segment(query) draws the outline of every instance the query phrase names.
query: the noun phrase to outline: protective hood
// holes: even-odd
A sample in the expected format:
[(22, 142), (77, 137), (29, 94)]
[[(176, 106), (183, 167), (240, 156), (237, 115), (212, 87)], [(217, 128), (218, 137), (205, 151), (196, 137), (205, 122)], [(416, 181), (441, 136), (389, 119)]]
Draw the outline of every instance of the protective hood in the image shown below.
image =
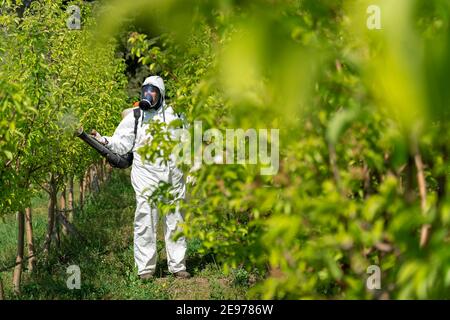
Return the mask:
[(157, 110), (162, 107), (164, 110), (164, 106), (165, 102), (164, 100), (165, 88), (164, 83), (161, 77), (157, 76), (152, 76), (147, 78), (146, 78), (141, 88), (141, 99), (139, 103), (139, 107), (144, 111), (154, 109), (152, 110)]
[(165, 91), (165, 87), (164, 82), (162, 78), (158, 76), (149, 76), (151, 77), (147, 77), (142, 85), (143, 86), (151, 84), (152, 85), (156, 86), (160, 91), (164, 101)]

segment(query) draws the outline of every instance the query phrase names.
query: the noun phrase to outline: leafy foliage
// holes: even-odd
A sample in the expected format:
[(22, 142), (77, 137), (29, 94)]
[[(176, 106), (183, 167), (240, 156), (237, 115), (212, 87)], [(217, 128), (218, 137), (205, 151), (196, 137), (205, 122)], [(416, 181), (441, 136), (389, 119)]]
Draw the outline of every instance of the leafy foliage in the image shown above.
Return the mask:
[[(185, 235), (202, 241), (200, 252), (216, 254), (226, 270), (244, 265), (249, 271), (258, 268), (266, 273), (266, 280), (251, 292), (255, 296), (266, 298), (449, 298), (450, 286), (448, 279), (450, 260), (445, 248), (448, 244), (448, 104), (444, 90), (429, 90), (429, 83), (448, 78), (441, 55), (447, 54), (448, 20), (442, 9), (448, 6), (442, 1), (412, 1), (380, 2), (384, 28), (380, 31), (368, 31), (365, 26), (367, 1), (357, 1), (353, 6), (340, 1), (279, 1), (276, 6), (267, 1), (227, 5), (220, 1), (215, 9), (198, 4), (198, 14), (186, 43), (180, 44), (168, 32), (155, 39), (134, 33), (130, 38), (132, 51), (149, 70), (168, 78), (168, 92), (172, 105), (187, 116), (190, 123), (201, 119), (204, 130), (211, 128), (280, 128), (281, 165), (276, 176), (261, 176), (257, 165), (204, 165), (196, 171), (185, 170), (196, 182), (190, 186), (186, 209)], [(370, 290), (366, 288), (367, 267), (378, 264), (382, 271), (382, 290)], [(426, 198), (419, 198), (418, 171), (414, 160), (419, 154), (425, 164)], [(433, 226), (428, 244), (421, 248), (419, 244), (420, 227), (427, 222)], [(393, 12), (403, 17), (401, 29)], [(157, 144), (164, 145), (163, 138)]]
[[(373, 1), (279, 0), (194, 2), (177, 0), (167, 2), (138, 0), (127, 3), (115, 1), (100, 16), (99, 32), (106, 40), (95, 51), (87, 44), (95, 36), (87, 28), (78, 33), (66, 30), (63, 16), (58, 13), (62, 2), (36, 1), (24, 19), (2, 10), (1, 25), (8, 31), (1, 33), (0, 66), (0, 142), (1, 178), (0, 212), (13, 211), (23, 205), (28, 181), (43, 182), (50, 172), (75, 173), (94, 159), (64, 134), (61, 123), (69, 113), (87, 127), (96, 125), (100, 132), (112, 129), (126, 100), (121, 89), (125, 85), (123, 60), (114, 57), (114, 45), (108, 42), (127, 17), (135, 14), (127, 44), (127, 53), (152, 74), (160, 74), (166, 81), (168, 101), (176, 111), (185, 114), (192, 134), (194, 121), (202, 121), (203, 130), (214, 128), (280, 128), (280, 167), (275, 176), (260, 175), (261, 164), (182, 166), (191, 181), (184, 209), (186, 213), (185, 236), (200, 242), (198, 253), (214, 254), (226, 271), (234, 270), (238, 281), (243, 281), (244, 270), (264, 273), (264, 281), (250, 291), (251, 297), (274, 298), (400, 298), (449, 298), (450, 280), (449, 225), (450, 221), (448, 144), (449, 102), (448, 96), (450, 40), (448, 11), (450, 6), (447, 0), (379, 0), (383, 29), (370, 31), (366, 26), (367, 8)], [(155, 123), (151, 128), (155, 140), (140, 151), (149, 158), (168, 155), (174, 141), (167, 141), (163, 126)], [(381, 266), (382, 290), (370, 290), (366, 288), (367, 268), (371, 265)], [(425, 225), (431, 226), (431, 232), (420, 245)], [(157, 195), (163, 197), (167, 190), (163, 187)], [(163, 212), (172, 205), (159, 204)]]
[(0, 183), (2, 191), (0, 197), (0, 213), (13, 212), (26, 206), (37, 189), (48, 181), (52, 173), (61, 183), (70, 175), (81, 175), (89, 164), (99, 158), (92, 150), (87, 150), (81, 141), (74, 137), (74, 131), (82, 124), (87, 128), (97, 128), (103, 132), (112, 131), (120, 117), (120, 112), (126, 104), (124, 66), (123, 61), (116, 57), (114, 42), (99, 46), (95, 44), (95, 34), (92, 29), (95, 23), (91, 6), (78, 3), (83, 10), (83, 30), (71, 30), (66, 25), (67, 15), (62, 1), (33, 1), (22, 17), (18, 15), (18, 5), (3, 3), (1, 19), (0, 79), (1, 116), (2, 122), (0, 136)]

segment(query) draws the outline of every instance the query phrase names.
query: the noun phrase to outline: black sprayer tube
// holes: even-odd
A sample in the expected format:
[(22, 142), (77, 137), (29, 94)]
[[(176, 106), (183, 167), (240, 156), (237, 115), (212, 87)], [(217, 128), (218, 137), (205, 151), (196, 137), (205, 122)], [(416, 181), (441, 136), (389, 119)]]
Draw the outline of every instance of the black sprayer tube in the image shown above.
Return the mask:
[(128, 155), (124, 156), (119, 155), (114, 153), (99, 142), (94, 138), (84, 132), (82, 128), (79, 128), (75, 134), (86, 143), (94, 149), (101, 155), (106, 158), (109, 163), (114, 167), (119, 168), (128, 168), (132, 163), (132, 153)]

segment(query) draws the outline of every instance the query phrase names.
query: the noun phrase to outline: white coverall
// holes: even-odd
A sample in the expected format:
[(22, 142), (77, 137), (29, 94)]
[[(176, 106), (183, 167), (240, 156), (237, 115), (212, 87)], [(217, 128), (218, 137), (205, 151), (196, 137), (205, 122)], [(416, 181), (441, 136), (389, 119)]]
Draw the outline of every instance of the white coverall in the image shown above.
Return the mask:
[[(131, 173), (131, 181), (136, 194), (136, 206), (134, 226), (134, 255), (139, 275), (155, 272), (157, 257), (156, 233), (159, 216), (157, 209), (149, 202), (149, 198), (158, 186), (161, 181), (171, 184), (171, 192), (176, 200), (184, 199), (185, 193), (185, 185), (182, 172), (172, 162), (167, 166), (159, 160), (155, 163), (143, 162), (136, 150), (152, 137), (147, 132), (149, 122), (157, 119), (168, 124), (178, 118), (171, 107), (165, 105), (165, 101), (158, 110), (141, 111), (136, 136), (134, 136), (134, 128), (135, 120), (133, 112), (128, 113), (116, 129), (112, 137), (105, 136), (108, 142), (106, 146), (114, 152), (120, 154), (125, 154), (130, 151), (136, 138), (133, 150), (134, 158)], [(185, 264), (186, 242), (185, 238), (181, 237), (175, 242), (172, 237), (180, 228), (178, 224), (184, 220), (178, 205), (176, 210), (164, 217), (164, 232), (169, 273), (174, 273), (186, 270)], [(158, 87), (163, 98), (165, 91), (163, 79), (155, 75), (144, 80), (144, 85), (151, 84)]]

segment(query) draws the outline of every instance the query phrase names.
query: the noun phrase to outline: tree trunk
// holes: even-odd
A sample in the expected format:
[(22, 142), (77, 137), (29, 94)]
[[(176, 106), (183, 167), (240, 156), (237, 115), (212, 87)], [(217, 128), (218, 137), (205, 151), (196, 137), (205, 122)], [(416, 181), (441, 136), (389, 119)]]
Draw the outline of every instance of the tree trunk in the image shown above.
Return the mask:
[(73, 217), (74, 211), (73, 213), (74, 207), (74, 181), (73, 176), (70, 176), (69, 179), (68, 201), (68, 205), (67, 207), (69, 211), (68, 212), (67, 216), (69, 221), (72, 222), (73, 222)]
[(91, 195), (93, 191), (93, 182), (92, 167), (90, 166), (87, 171), (88, 181), (89, 182), (88, 185), (88, 190)]
[(94, 164), (91, 168), (90, 173), (92, 186), (92, 190), (96, 193), (99, 192), (99, 186), (98, 171), (96, 166)]
[(25, 221), (25, 215), (23, 209), (17, 213), (18, 229), (18, 234), (16, 262), (13, 275), (13, 287), (15, 295), (20, 295), (20, 288), (22, 269), (23, 260), (24, 252), (24, 241), (25, 227), (24, 229)]
[(48, 255), (51, 243), (51, 241), (53, 233), (55, 221), (55, 208), (57, 200), (57, 195), (56, 182), (53, 175), (52, 175), (50, 183), (50, 191), (48, 207), (47, 233), (46, 233), (44, 245), (44, 255)]
[(107, 175), (106, 179), (109, 180), (111, 176), (113, 170), (112, 166), (107, 163), (105, 158), (105, 163)]
[(28, 253), (29, 258), (28, 261), (28, 268), (31, 273), (35, 268), (37, 259), (35, 255), (34, 243), (33, 238), (32, 216), (32, 211), (30, 207), (27, 207), (25, 213), (25, 225), (27, 241)]
[(414, 165), (415, 167), (414, 161), (414, 157), (410, 155), (408, 157), (407, 164), (405, 168), (404, 188), (404, 192), (405, 200), (408, 205), (412, 205), (417, 198), (417, 194), (416, 193), (414, 184), (415, 180)]
[(79, 191), (80, 195), (79, 198), (79, 202), (80, 210), (83, 210), (84, 200), (84, 180), (83, 176), (80, 177), (79, 186)]
[[(448, 175), (444, 170), (437, 175), (436, 180), (438, 185), (437, 198), (436, 205), (438, 212), (442, 212), (446, 198), (447, 192), (447, 183)], [(448, 148), (446, 144), (445, 144), (440, 148), (443, 156), (443, 163), (448, 163)]]
[(98, 181), (99, 185), (101, 185), (103, 181), (103, 169), (101, 161), (100, 163), (99, 161), (96, 165), (98, 176)]
[(59, 219), (61, 211), (58, 202), (56, 202), (54, 214), (54, 220), (55, 226), (53, 232), (53, 236), (55, 240), (56, 245), (59, 250), (60, 246), (60, 219)]
[[(66, 187), (64, 184), (62, 191), (61, 190), (59, 209), (61, 214), (65, 216), (66, 216)], [(62, 231), (64, 235), (67, 235), (67, 231), (63, 225), (62, 227)], [(59, 219), (57, 219), (58, 223), (58, 229), (59, 227)], [(58, 230), (59, 232), (59, 229)]]
[(86, 199), (86, 194), (89, 193), (90, 193), (90, 179), (89, 170), (88, 168), (84, 174), (84, 183), (83, 185), (85, 197)]
[[(421, 203), (421, 210), (423, 215), (426, 215), (427, 205), (426, 199), (427, 195), (426, 186), (426, 182), (424, 172), (424, 168), (422, 158), (420, 153), (417, 146), (414, 157), (415, 163), (417, 170), (417, 180), (418, 184)], [(420, 247), (423, 247), (427, 245), (430, 236), (431, 226), (430, 224), (424, 224), (421, 229), (420, 242)]]
[(0, 273), (0, 300), (5, 300), (5, 297), (4, 292), (2, 278)]
[(75, 235), (77, 237), (81, 240), (83, 241), (87, 241), (85, 239), (80, 232), (76, 229), (74, 225), (69, 222), (63, 215), (58, 214), (58, 218), (60, 223), (65, 226), (69, 234)]
[(101, 161), (100, 165), (102, 169), (102, 183), (104, 183), (105, 182), (107, 178), (106, 177), (107, 173), (106, 170), (106, 166), (103, 161), (102, 159), (102, 163)]

